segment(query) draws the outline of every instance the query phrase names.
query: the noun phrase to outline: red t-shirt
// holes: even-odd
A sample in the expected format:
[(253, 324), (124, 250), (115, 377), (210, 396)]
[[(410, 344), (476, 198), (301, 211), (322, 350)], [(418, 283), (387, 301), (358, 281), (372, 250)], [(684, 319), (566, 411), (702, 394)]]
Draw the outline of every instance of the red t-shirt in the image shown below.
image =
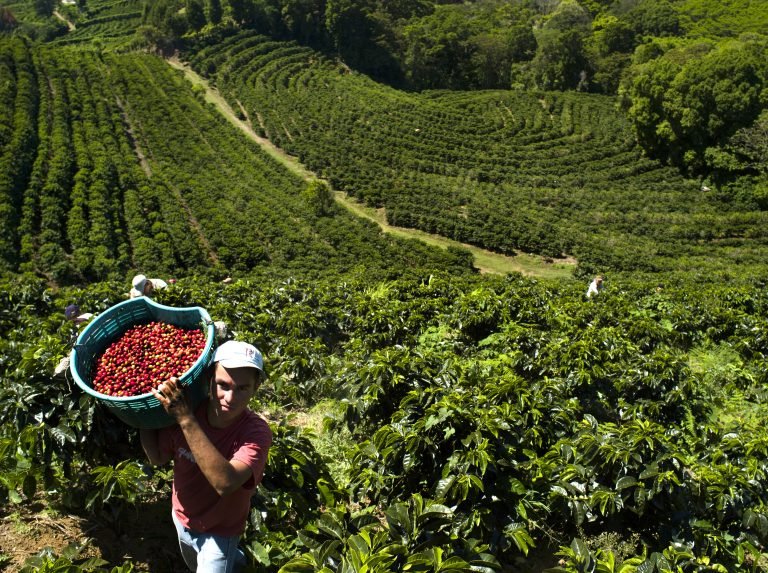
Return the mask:
[(159, 430), (158, 443), (161, 452), (172, 453), (174, 461), (174, 472), (172, 506), (180, 523), (191, 530), (225, 536), (235, 536), (243, 533), (250, 508), (250, 498), (262, 478), (272, 437), (269, 424), (249, 409), (236, 422), (225, 428), (214, 428), (207, 422), (207, 400), (196, 409), (195, 415), (204, 432), (220, 453), (228, 460), (238, 460), (251, 467), (253, 475), (240, 489), (226, 496), (220, 496), (210, 484), (196, 463), (181, 429), (178, 425)]

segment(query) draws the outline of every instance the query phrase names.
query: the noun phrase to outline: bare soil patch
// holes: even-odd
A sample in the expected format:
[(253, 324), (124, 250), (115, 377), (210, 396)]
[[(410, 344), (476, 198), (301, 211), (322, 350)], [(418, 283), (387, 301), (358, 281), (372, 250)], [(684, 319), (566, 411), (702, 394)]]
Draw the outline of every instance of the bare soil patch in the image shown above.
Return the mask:
[(187, 571), (179, 554), (175, 530), (170, 515), (170, 500), (168, 496), (159, 496), (154, 500), (140, 502), (135, 509), (127, 508), (114, 525), (109, 516), (77, 515), (51, 508), (38, 502), (22, 507), (7, 506), (0, 509), (0, 571), (7, 572), (19, 571), (28, 559), (48, 548), (57, 556), (69, 545), (75, 543), (85, 544), (81, 557), (98, 557), (108, 562), (108, 569), (131, 561), (136, 571), (159, 573), (181, 573)]

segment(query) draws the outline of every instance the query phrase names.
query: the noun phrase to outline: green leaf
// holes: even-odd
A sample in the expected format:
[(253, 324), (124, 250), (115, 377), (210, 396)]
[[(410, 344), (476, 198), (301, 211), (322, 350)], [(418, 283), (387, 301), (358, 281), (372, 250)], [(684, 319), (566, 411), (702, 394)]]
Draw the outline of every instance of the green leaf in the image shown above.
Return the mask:
[(101, 558), (97, 557), (89, 558), (78, 564), (78, 566), (83, 572), (87, 571), (96, 570), (97, 567), (102, 567), (109, 564), (109, 562)]
[(662, 571), (666, 570), (670, 571), (674, 570), (672, 563), (667, 559), (667, 557), (660, 553), (657, 560), (656, 565), (657, 570)]
[(402, 503), (398, 503), (388, 508), (385, 513), (387, 521), (390, 527), (406, 536), (409, 536), (412, 530), (412, 526), (411, 517), (406, 504)]
[(469, 563), (457, 556), (453, 556), (442, 562), (435, 571), (441, 573), (463, 573), (472, 570)]
[(322, 514), (317, 522), (317, 526), (320, 531), (335, 539), (342, 540), (345, 538), (345, 532), (342, 524), (336, 518), (334, 514), (330, 512), (327, 512)]
[(75, 433), (67, 426), (60, 424), (59, 426), (50, 428), (50, 432), (58, 444), (59, 446), (63, 446), (67, 443), (76, 443), (77, 439)]
[(86, 501), (85, 506), (87, 509), (91, 509), (96, 502), (101, 496), (101, 491), (97, 489), (90, 491), (86, 497)]
[(639, 479), (642, 480), (658, 475), (659, 471), (658, 465), (654, 462), (646, 467), (644, 471), (639, 475)]
[(555, 485), (551, 486), (551, 491), (556, 494), (562, 497), (569, 497), (569, 495), (567, 491), (564, 487), (558, 485)]
[(606, 551), (602, 551), (598, 550), (598, 554), (599, 558), (596, 569), (595, 568), (595, 573), (615, 573), (615, 556), (612, 551), (608, 550)]
[(427, 529), (436, 530), (442, 526), (451, 522), (453, 517), (453, 513), (448, 507), (440, 505), (430, 505), (421, 515), (416, 516), (416, 524), (423, 529)]
[(329, 481), (325, 478), (321, 478), (317, 480), (317, 485), (321, 500), (324, 505), (331, 507), (335, 504), (335, 497), (329, 485)]
[(631, 476), (625, 476), (616, 481), (615, 489), (619, 491), (635, 485), (639, 482), (637, 479)]
[(260, 543), (256, 541), (252, 541), (249, 545), (250, 552), (254, 558), (258, 563), (267, 567), (271, 565), (271, 560), (269, 556), (269, 550)]
[(435, 495), (440, 498), (445, 498), (452, 487), (456, 479), (456, 475), (451, 475), (447, 477), (440, 479), (437, 484), (435, 492)]
[(636, 573), (652, 573), (656, 570), (655, 563), (653, 563), (649, 560), (645, 560), (642, 564), (638, 565), (636, 569)]
[(525, 495), (528, 490), (526, 486), (517, 478), (513, 478), (510, 482), (510, 486), (509, 491), (517, 495)]
[(535, 543), (528, 530), (523, 523), (514, 523), (504, 529), (505, 536), (511, 539), (518, 549), (525, 555), (527, 555), (530, 548), (535, 546)]
[(577, 500), (572, 500), (570, 503), (572, 511), (572, 515), (574, 520), (577, 525), (583, 524), (586, 519), (586, 515), (587, 511), (586, 505), (582, 502)]
[(588, 547), (582, 539), (578, 538), (574, 538), (570, 546), (575, 556), (581, 560), (587, 559), (590, 555)]
[(647, 500), (647, 491), (644, 487), (639, 487), (634, 490), (634, 500), (635, 504), (641, 509), (643, 509)]
[(315, 562), (315, 560), (310, 554), (303, 554), (293, 558), (283, 565), (278, 571), (278, 573), (316, 573), (323, 570), (318, 568), (322, 565)]

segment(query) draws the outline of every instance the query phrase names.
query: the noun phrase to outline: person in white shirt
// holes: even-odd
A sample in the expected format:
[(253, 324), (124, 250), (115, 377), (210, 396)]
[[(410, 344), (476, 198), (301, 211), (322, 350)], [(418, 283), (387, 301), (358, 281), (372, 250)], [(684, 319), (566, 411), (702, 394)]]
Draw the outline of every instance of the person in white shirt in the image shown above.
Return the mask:
[(132, 278), (132, 287), (129, 294), (131, 299), (143, 296), (151, 296), (154, 290), (167, 288), (168, 284), (164, 280), (156, 278), (151, 279), (142, 274), (138, 274)]
[(603, 278), (601, 275), (597, 275), (590, 284), (586, 294), (587, 298), (590, 298), (599, 294), (603, 287)]

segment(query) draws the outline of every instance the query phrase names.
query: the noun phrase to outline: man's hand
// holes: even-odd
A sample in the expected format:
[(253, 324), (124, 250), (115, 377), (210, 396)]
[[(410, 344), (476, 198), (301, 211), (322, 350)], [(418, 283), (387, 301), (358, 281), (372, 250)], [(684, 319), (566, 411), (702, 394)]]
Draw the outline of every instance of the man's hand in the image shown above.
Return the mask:
[[(239, 488), (249, 479), (253, 476), (253, 471), (246, 463), (240, 460), (229, 461), (217, 450), (201, 427), (190, 408), (177, 378), (173, 377), (152, 391), (153, 395), (158, 399), (165, 409), (178, 422), (197, 465), (207, 480), (220, 496), (228, 495)], [(147, 445), (151, 446), (148, 433), (143, 431), (142, 437), (148, 457), (152, 460), (160, 460), (160, 454)]]
[(172, 416), (176, 421), (180, 423), (184, 420), (193, 416), (193, 415), (179, 382), (178, 378), (172, 376), (169, 380), (159, 385), (159, 387), (151, 390), (152, 394), (156, 397), (168, 414)]

